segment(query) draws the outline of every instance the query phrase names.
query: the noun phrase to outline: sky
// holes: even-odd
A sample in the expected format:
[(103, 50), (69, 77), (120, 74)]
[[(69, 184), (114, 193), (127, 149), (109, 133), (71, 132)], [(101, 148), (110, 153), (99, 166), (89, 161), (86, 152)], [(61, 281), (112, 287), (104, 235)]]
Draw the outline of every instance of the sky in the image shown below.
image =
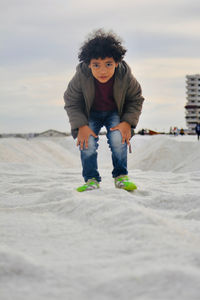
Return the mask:
[(97, 29), (102, 28), (107, 31), (111, 30), (121, 37), (127, 51), (125, 59), (131, 68), (134, 75), (141, 84), (145, 100), (137, 130), (144, 128), (168, 132), (170, 127), (186, 128), (185, 118), (186, 90), (185, 75), (190, 74), (200, 74), (200, 4), (199, 0), (123, 0), (98, 1), (90, 0), (78, 1), (72, 0), (0, 0), (0, 16), (1, 20), (0, 39), (0, 133), (31, 132), (41, 132), (49, 129), (53, 129), (66, 132), (70, 131), (69, 122), (64, 107), (63, 95), (78, 63), (78, 51), (88, 34)]

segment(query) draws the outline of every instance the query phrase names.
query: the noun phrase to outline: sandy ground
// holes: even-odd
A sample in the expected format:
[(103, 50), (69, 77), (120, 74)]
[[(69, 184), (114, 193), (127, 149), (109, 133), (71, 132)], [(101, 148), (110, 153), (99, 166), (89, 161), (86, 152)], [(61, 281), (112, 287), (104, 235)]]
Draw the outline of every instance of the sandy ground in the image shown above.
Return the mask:
[(101, 300), (126, 300), (130, 299), (139, 300), (180, 300), (199, 299), (200, 289), (200, 145), (194, 136), (176, 137), (159, 136), (149, 137), (135, 136), (132, 141), (133, 154), (129, 154), (129, 175), (139, 188), (133, 193), (115, 189), (111, 175), (112, 168), (110, 155), (104, 135), (100, 138), (99, 157), (99, 167), (103, 180), (100, 189), (80, 194), (74, 189), (82, 182), (79, 153), (72, 138), (37, 138), (29, 140), (17, 139), (0, 139), (0, 300), (7, 300), (56, 300), (86, 300), (90, 299)]

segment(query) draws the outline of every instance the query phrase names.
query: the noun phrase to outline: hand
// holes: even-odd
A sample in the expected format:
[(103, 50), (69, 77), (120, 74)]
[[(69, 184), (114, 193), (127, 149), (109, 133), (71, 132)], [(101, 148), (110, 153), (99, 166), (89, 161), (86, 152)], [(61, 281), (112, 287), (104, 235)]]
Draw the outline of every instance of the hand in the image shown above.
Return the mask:
[(118, 130), (121, 132), (122, 138), (122, 144), (127, 143), (127, 145), (130, 145), (131, 131), (131, 125), (128, 123), (124, 121), (124, 122), (119, 123), (118, 125), (112, 128), (110, 128), (111, 131)]
[(80, 149), (83, 150), (83, 147), (85, 143), (85, 147), (87, 150), (88, 146), (88, 140), (90, 136), (91, 135), (95, 137), (96, 138), (98, 137), (88, 125), (83, 125), (85, 126), (80, 127), (78, 131), (77, 144), (78, 147), (80, 144)]

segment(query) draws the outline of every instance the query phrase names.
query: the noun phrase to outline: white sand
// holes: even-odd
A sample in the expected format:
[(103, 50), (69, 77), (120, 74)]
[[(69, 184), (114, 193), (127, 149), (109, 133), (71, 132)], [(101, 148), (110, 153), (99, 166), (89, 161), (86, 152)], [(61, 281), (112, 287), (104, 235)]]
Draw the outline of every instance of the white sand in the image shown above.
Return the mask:
[(138, 186), (138, 190), (133, 193), (115, 189), (111, 175), (112, 166), (109, 151), (104, 137), (100, 137), (99, 158), (99, 168), (103, 178), (101, 189), (84, 193), (76, 192), (77, 183), (82, 183), (79, 153), (72, 138), (34, 139), (28, 141), (20, 139), (0, 139), (0, 300), (57, 300), (104, 300), (131, 300), (174, 300), (187, 300), (200, 299), (200, 145), (195, 136), (175, 137), (160, 136), (150, 137), (134, 136), (132, 143), (133, 154), (129, 154), (129, 175)]

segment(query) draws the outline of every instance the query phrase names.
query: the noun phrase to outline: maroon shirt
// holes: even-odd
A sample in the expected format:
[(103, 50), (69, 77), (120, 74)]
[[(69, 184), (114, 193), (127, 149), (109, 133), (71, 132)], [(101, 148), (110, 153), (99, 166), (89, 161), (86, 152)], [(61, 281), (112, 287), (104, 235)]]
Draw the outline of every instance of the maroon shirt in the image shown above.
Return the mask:
[(114, 76), (113, 77), (106, 82), (107, 83), (102, 83), (95, 79), (94, 78), (95, 84), (95, 97), (91, 110), (96, 111), (108, 111), (117, 110), (117, 107), (113, 96), (113, 92)]

